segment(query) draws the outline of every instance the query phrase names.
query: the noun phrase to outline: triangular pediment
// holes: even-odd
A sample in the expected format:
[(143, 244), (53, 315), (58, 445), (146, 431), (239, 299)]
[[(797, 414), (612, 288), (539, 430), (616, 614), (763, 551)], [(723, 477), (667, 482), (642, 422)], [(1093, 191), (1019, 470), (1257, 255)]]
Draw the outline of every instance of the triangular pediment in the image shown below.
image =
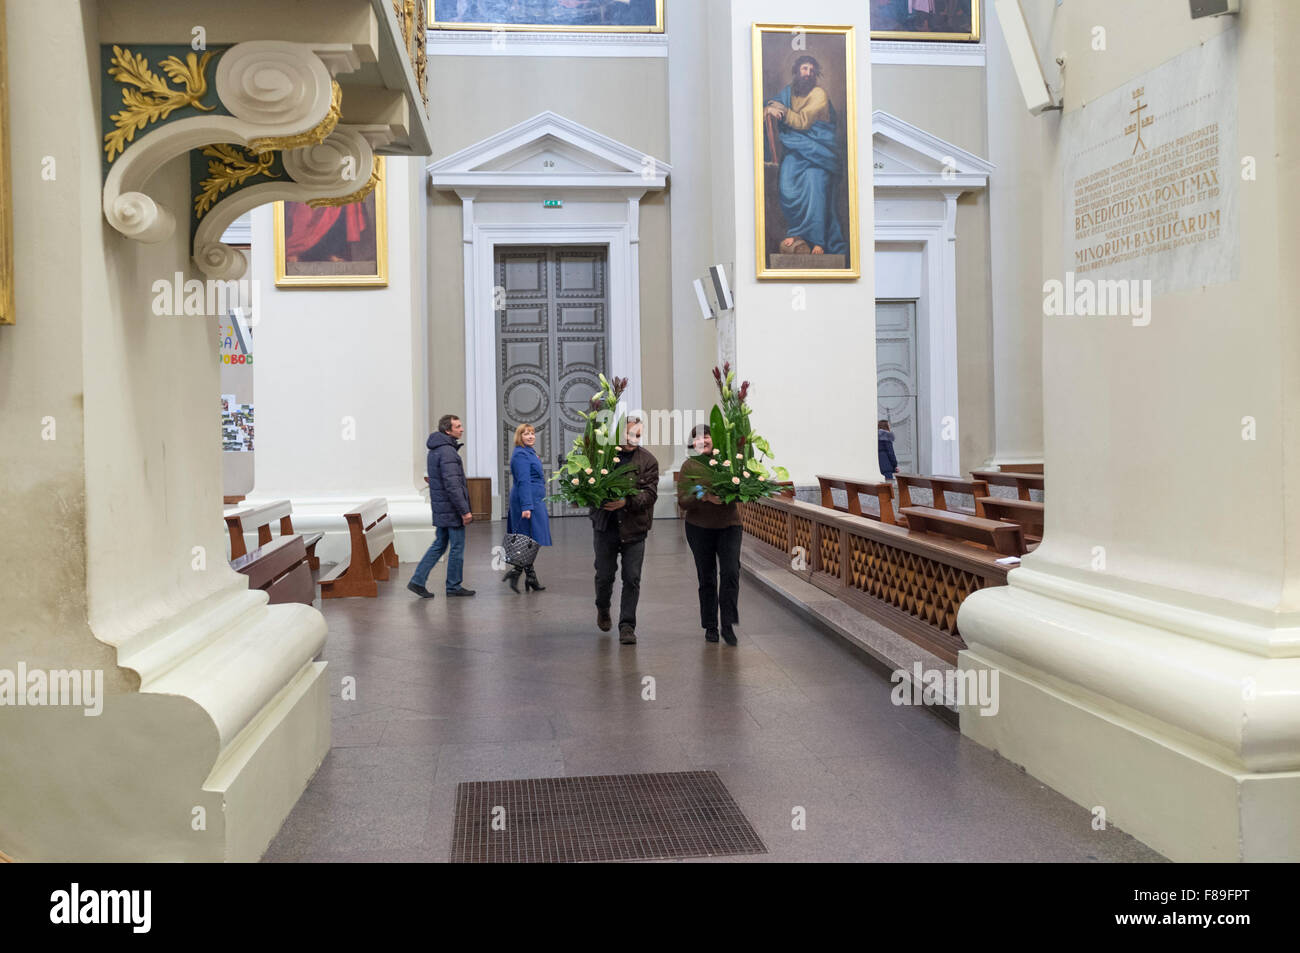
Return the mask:
[(637, 186), (643, 189), (664, 189), (671, 167), (658, 159), (561, 116), (549, 110), (435, 162), (426, 167), (435, 188), (451, 189), (472, 187), (539, 188), (561, 185), (592, 188), (613, 188)]
[(936, 187), (948, 183), (970, 188), (983, 188), (994, 166), (986, 160), (882, 110), (876, 110), (872, 117), (873, 172), (876, 186)]

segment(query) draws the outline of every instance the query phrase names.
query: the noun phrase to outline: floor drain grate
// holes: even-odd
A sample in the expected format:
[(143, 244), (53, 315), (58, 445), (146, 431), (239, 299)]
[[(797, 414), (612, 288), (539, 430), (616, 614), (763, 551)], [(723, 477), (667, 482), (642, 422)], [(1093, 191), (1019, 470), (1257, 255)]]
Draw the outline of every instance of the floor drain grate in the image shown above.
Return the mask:
[(467, 782), (458, 784), (452, 862), (587, 862), (698, 857), (767, 853), (765, 846), (714, 771), (523, 779), (507, 781)]

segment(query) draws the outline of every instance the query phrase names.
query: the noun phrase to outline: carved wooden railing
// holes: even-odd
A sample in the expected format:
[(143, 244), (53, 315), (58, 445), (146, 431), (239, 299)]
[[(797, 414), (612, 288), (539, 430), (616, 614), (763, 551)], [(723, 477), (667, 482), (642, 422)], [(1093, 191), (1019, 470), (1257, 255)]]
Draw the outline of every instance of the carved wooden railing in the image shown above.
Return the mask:
[(958, 651), (966, 647), (957, 628), (957, 612), (963, 600), (978, 589), (1006, 584), (1007, 566), (997, 563), (998, 554), (944, 539), (912, 533), (906, 529), (799, 501), (774, 498), (740, 505), (744, 532), (752, 542), (751, 551), (803, 578), (953, 664)]

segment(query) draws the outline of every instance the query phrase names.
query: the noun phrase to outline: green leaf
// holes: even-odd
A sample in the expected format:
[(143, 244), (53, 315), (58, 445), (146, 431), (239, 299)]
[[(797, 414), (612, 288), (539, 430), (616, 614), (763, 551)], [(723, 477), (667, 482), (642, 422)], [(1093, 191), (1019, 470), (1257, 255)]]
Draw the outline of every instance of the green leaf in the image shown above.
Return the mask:
[(774, 467), (774, 472), (779, 481), (788, 481), (790, 478), (787, 468), (780, 466)]
[(729, 431), (720, 406), (714, 405), (710, 417), (710, 428), (715, 448), (719, 450), (721, 454), (730, 455), (730, 448)]

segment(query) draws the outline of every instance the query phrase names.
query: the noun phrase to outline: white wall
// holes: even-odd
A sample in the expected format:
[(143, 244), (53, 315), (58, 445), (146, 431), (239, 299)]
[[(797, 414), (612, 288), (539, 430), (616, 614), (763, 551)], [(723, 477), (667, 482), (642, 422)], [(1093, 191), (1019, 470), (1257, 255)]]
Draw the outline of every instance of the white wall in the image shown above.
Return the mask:
[[(734, 245), (738, 379), (750, 379), (754, 427), (771, 442), (777, 462), (788, 467), (796, 484), (813, 484), (818, 473), (844, 473), (868, 479), (879, 478), (875, 433), (876, 397), (873, 264), (873, 210), (871, 120), (872, 105), (868, 5), (854, 0), (825, 0), (817, 5), (814, 23), (856, 26), (858, 234), (855, 245), (861, 266), (861, 278), (854, 281), (758, 281), (756, 277), (752, 23), (789, 23), (807, 8), (792, 7), (788, 0), (731, 0), (729, 25), (731, 72), (729, 95), (733, 182), (735, 225), (729, 234), (718, 220), (719, 248)], [(798, 288), (806, 295), (806, 311), (793, 310)], [(726, 108), (720, 103), (714, 118), (722, 124)], [(715, 153), (715, 172), (722, 162)]]
[[(285, 498), (294, 502), (295, 528), (331, 531), (319, 552), (331, 560), (347, 551), (342, 513), (351, 505), (373, 497), (387, 497), (399, 534), (399, 556), (416, 559), (426, 536), (431, 537), (429, 510), (422, 497), (427, 432), (423, 297), (423, 161), (390, 156), (386, 158), (388, 286), (376, 288), (276, 288), (272, 205), (253, 210), (252, 278), (259, 281), (261, 316), (255, 329), (256, 475), (249, 503)], [(347, 418), (354, 423), (355, 439), (346, 439)], [(403, 530), (417, 533), (418, 539), (408, 540)]]

